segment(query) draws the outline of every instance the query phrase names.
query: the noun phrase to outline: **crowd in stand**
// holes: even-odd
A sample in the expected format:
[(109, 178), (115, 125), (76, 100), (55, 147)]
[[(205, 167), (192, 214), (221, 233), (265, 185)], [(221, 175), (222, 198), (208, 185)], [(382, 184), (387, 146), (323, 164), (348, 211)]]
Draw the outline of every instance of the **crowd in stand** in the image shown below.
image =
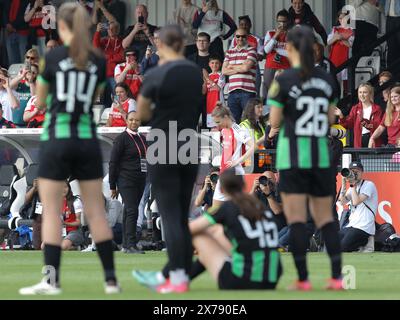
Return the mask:
[[(305, 0), (292, 0), (290, 9), (277, 12), (274, 30), (269, 30), (260, 38), (252, 33), (252, 22), (249, 16), (240, 16), (237, 22), (226, 12), (219, 7), (217, 0), (202, 1), (201, 8), (194, 5), (191, 0), (183, 0), (170, 19), (183, 28), (186, 37), (185, 56), (202, 69), (204, 81), (203, 91), (202, 128), (215, 128), (211, 115), (218, 101), (226, 101), (237, 123), (243, 122), (245, 127), (256, 130), (258, 140), (267, 136), (267, 147), (278, 133), (269, 131), (267, 117), (268, 109), (265, 105), (256, 118), (244, 110), (254, 107), (255, 99), (262, 97), (258, 105), (262, 106), (272, 82), (282, 71), (290, 67), (287, 57), (286, 47), (288, 30), (298, 25), (308, 25), (315, 31), (315, 64), (325, 69), (337, 78), (338, 84), (342, 89), (342, 97), (348, 94), (347, 83), (348, 79), (347, 68), (337, 74), (336, 69), (378, 37), (381, 13), (387, 17), (387, 33), (400, 26), (400, 0), (379, 1), (375, 0), (360, 1), (354, 0), (350, 1), (356, 12), (355, 30), (349, 25), (349, 11), (339, 11), (337, 22), (328, 33)], [(90, 1), (78, 0), (92, 16), (93, 45), (104, 53), (107, 59), (107, 85), (105, 93), (100, 102), (109, 112), (105, 125), (111, 127), (126, 127), (126, 114), (136, 110), (136, 99), (147, 71), (159, 63), (160, 57), (158, 53), (160, 27), (148, 23), (150, 13), (145, 5), (136, 5), (135, 10), (135, 25), (125, 26), (126, 5), (121, 0), (102, 0)], [(0, 4), (2, 13), (0, 25), (2, 37), (0, 62), (3, 67), (15, 64), (24, 65), (12, 79), (5, 68), (0, 70), (0, 123), (2, 128), (37, 128), (43, 125), (45, 115), (35, 107), (36, 78), (39, 72), (39, 60), (46, 52), (60, 45), (56, 29), (45, 27), (52, 24), (51, 11), (48, 5), (56, 5), (58, 1), (42, 0), (19, 0)], [(390, 72), (384, 71), (380, 76), (379, 87), (390, 81), (390, 87), (384, 87), (383, 93), (374, 94), (374, 87), (363, 83), (358, 89), (359, 102), (351, 108), (337, 109), (338, 124), (353, 131), (353, 140), (350, 145), (361, 147), (397, 145), (400, 134), (400, 124), (396, 97), (398, 88)], [(392, 37), (388, 42), (388, 66), (396, 60), (396, 53), (400, 45), (399, 37)], [(228, 50), (224, 50), (224, 40), (229, 40)], [(264, 67), (260, 68), (260, 63), (265, 60)], [(261, 86), (261, 69), (264, 80)]]

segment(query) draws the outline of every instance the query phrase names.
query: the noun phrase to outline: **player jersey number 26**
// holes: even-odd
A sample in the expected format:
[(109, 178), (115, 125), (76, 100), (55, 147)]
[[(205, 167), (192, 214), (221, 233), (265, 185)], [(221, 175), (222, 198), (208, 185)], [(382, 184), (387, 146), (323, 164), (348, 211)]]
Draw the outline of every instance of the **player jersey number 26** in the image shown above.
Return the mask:
[(327, 114), (329, 106), (329, 102), (328, 99), (321, 97), (314, 98), (309, 96), (302, 96), (297, 99), (296, 106), (297, 111), (303, 112), (302, 114), (297, 120), (295, 126), (295, 134), (298, 136), (304, 136), (325, 137), (329, 128), (329, 124)]

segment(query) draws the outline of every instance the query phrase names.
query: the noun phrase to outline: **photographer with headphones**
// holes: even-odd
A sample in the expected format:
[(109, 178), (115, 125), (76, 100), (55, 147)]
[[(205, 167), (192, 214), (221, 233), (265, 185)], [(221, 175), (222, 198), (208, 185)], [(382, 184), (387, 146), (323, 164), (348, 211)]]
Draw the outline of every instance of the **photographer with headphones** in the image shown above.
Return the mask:
[(210, 170), (210, 174), (206, 176), (203, 187), (200, 191), (196, 198), (194, 203), (196, 207), (201, 207), (201, 212), (203, 213), (204, 212), (212, 206), (213, 197), (214, 193), (219, 177), (219, 168), (213, 168)]
[(351, 163), (348, 169), (344, 168), (341, 173), (345, 180), (349, 182), (350, 188), (346, 191), (345, 185), (342, 186), (342, 192), (339, 199), (343, 205), (350, 202), (351, 212), (349, 218), (349, 222), (340, 232), (341, 246), (343, 252), (349, 252), (358, 251), (360, 247), (365, 246), (368, 242), (368, 237), (375, 235), (375, 216), (378, 206), (378, 193), (375, 185), (372, 181), (364, 180), (363, 175), (364, 169), (361, 163), (356, 161)]

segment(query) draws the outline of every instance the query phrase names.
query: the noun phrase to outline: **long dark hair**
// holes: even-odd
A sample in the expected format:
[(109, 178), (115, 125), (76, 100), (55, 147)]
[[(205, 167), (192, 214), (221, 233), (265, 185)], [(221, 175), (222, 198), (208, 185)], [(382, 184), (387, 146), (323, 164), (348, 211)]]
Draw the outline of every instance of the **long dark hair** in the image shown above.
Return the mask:
[(69, 46), (69, 54), (75, 64), (76, 68), (81, 70), (86, 68), (89, 58), (89, 54), (92, 53), (99, 54), (99, 51), (95, 49), (92, 45), (90, 33), (91, 20), (85, 8), (77, 3), (68, 2), (61, 5), (58, 14), (58, 19), (64, 21), (73, 34), (72, 40)]
[(67, 195), (65, 196), (67, 204), (68, 207), (72, 214), (75, 214), (74, 205), (75, 198), (72, 192), (72, 190), (69, 181), (65, 181), (66, 185), (67, 185), (68, 189)]
[(114, 90), (118, 87), (119, 87), (123, 88), (126, 92), (127, 93), (127, 97), (133, 99), (133, 95), (131, 91), (129, 86), (124, 82), (120, 82), (116, 84)]
[(301, 61), (301, 77), (303, 81), (307, 81), (311, 76), (313, 70), (315, 66), (313, 44), (314, 46), (314, 34), (311, 28), (307, 26), (297, 26), (288, 32), (288, 43), (291, 43), (293, 46), (299, 53)]
[(234, 168), (229, 170), (225, 171), (220, 175), (220, 181), (222, 189), (230, 196), (232, 201), (240, 210), (240, 214), (246, 218), (251, 221), (257, 221), (262, 220), (264, 216), (265, 208), (261, 202), (254, 196), (244, 192), (245, 183), (242, 175), (236, 175)]
[(260, 131), (260, 126), (259, 128), (260, 123), (265, 129), (265, 125), (262, 122), (263, 120), (261, 116), (258, 123), (255, 115), (255, 107), (258, 105), (262, 104), (262, 103), (261, 99), (257, 98), (251, 98), (247, 103), (245, 109), (243, 113), (242, 121), (249, 120), (252, 129), (256, 131)]

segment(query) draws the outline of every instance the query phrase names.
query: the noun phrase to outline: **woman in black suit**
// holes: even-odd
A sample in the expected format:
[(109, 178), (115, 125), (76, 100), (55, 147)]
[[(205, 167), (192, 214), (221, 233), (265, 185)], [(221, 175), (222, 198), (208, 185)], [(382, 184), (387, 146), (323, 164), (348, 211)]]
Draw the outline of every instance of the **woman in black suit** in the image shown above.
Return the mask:
[(147, 148), (146, 143), (146, 139), (143, 135), (138, 133), (138, 129), (141, 123), (136, 113), (133, 111), (127, 114), (127, 129), (115, 139), (111, 155), (109, 166), (109, 181), (112, 198), (117, 198), (120, 192), (124, 204), (123, 225), (123, 232), (122, 251), (126, 253), (144, 253), (144, 251), (139, 250), (137, 246), (138, 238), (136, 234), (136, 226), (138, 218), (138, 207), (145, 188), (146, 176), (147, 169), (145, 160)]

